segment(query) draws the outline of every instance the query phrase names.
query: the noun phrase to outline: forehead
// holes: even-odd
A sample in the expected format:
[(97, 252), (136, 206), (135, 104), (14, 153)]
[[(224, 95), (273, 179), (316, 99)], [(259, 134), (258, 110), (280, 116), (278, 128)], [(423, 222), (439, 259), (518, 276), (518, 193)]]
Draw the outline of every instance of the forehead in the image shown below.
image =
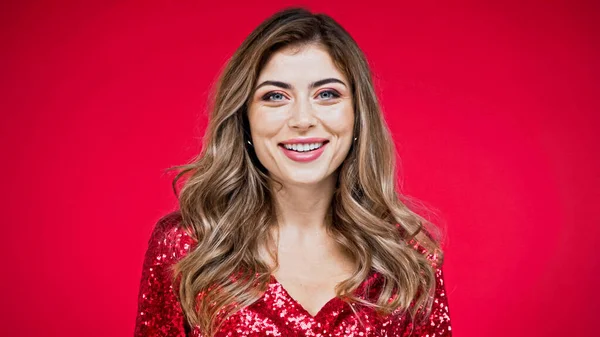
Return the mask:
[(259, 75), (258, 81), (269, 80), (278, 80), (290, 83), (295, 83), (300, 84), (313, 82), (320, 79), (333, 77), (338, 78), (347, 83), (346, 78), (340, 70), (335, 66), (331, 57), (324, 47), (314, 44), (304, 46), (289, 46), (275, 52), (269, 59), (261, 71)]

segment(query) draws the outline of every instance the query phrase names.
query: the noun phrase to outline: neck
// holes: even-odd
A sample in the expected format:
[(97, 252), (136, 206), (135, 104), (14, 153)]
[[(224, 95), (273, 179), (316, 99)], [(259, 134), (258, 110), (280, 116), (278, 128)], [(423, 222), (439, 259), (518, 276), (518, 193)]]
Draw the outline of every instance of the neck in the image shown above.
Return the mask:
[(273, 188), (274, 200), (277, 213), (278, 226), (280, 230), (291, 230), (303, 233), (309, 233), (320, 232), (326, 228), (335, 186), (336, 177), (334, 173), (324, 181), (311, 185), (284, 184), (281, 189)]

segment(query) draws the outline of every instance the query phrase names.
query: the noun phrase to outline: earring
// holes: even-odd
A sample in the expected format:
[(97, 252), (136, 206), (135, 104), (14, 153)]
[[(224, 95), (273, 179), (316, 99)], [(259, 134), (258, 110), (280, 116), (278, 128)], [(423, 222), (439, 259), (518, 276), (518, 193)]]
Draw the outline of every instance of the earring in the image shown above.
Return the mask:
[(354, 140), (355, 142), (357, 139), (357, 137), (355, 137)]
[(247, 143), (251, 146), (252, 146), (252, 144), (248, 139)]

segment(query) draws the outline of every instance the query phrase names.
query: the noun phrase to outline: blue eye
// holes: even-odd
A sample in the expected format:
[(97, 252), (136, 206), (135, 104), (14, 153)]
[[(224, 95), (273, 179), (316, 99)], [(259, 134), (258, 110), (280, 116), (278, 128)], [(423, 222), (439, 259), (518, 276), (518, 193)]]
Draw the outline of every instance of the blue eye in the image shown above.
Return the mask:
[[(285, 98), (286, 97), (282, 94), (278, 92), (273, 92), (265, 95), (262, 99), (268, 101), (279, 101)], [(277, 98), (273, 99), (271, 99), (275, 97)]]
[[(340, 97), (339, 93), (338, 93), (334, 90), (325, 90), (321, 92), (320, 91), (319, 96), (322, 98), (327, 99), (331, 99)], [(327, 93), (326, 97), (324, 97), (321, 95), (325, 93)]]

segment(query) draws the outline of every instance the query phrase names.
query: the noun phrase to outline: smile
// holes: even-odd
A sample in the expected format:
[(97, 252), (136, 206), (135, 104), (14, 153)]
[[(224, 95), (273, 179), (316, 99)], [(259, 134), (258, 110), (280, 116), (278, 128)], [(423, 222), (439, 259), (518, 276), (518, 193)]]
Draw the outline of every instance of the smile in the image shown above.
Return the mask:
[(286, 149), (295, 151), (300, 152), (305, 152), (312, 151), (321, 147), (326, 143), (324, 142), (320, 142), (322, 143), (299, 144), (283, 144), (283, 145)]
[(309, 162), (315, 160), (320, 157), (327, 145), (328, 141), (320, 143), (298, 144), (280, 144), (279, 147), (284, 153), (287, 157), (295, 161), (300, 162)]

